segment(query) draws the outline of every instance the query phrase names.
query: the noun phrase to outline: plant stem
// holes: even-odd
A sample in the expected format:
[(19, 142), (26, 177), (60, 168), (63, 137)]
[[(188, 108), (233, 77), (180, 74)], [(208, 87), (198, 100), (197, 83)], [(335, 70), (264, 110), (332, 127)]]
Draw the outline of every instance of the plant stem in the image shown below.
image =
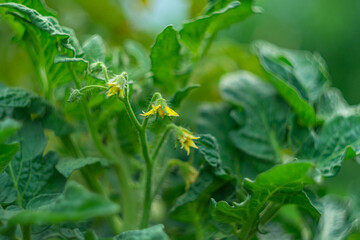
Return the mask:
[(32, 239), (31, 232), (31, 225), (21, 225), (21, 229), (23, 238), (23, 240), (30, 240)]
[(151, 207), (151, 203), (152, 197), (151, 199), (152, 176), (152, 165), (151, 160), (149, 154), (146, 136), (146, 128), (148, 119), (146, 117), (142, 125), (138, 121), (130, 104), (129, 99), (127, 94), (126, 97), (123, 101), (128, 114), (132, 123), (137, 130), (140, 138), (140, 142), (142, 150), (142, 154), (145, 161), (146, 169), (146, 178), (144, 198), (143, 211), (140, 228), (146, 228), (148, 225), (150, 214)]
[[(85, 101), (82, 99), (80, 102), (90, 134), (94, 144), (100, 153), (111, 162), (117, 176), (118, 181), (121, 189), (121, 199), (120, 203), (123, 214), (123, 218), (125, 223), (124, 226), (125, 229), (133, 229), (136, 225), (136, 220), (137, 216), (136, 209), (136, 205), (134, 199), (132, 188), (132, 180), (126, 165), (124, 162), (120, 161), (109, 151), (105, 148), (100, 140), (97, 130), (95, 126), (91, 117), (90, 111)], [(72, 75), (76, 86), (79, 90), (81, 87), (80, 82), (76, 74), (73, 69), (69, 66)]]

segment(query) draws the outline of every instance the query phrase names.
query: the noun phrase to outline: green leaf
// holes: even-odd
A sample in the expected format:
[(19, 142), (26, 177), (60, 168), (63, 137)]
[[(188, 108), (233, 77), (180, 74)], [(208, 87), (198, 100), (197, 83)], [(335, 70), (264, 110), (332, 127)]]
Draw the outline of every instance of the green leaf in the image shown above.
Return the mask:
[(94, 35), (92, 36), (84, 42), (83, 46), (83, 50), (87, 59), (90, 63), (97, 62), (105, 62), (105, 57), (106, 51), (105, 44), (101, 36), (97, 35)]
[(0, 144), (0, 173), (4, 171), (8, 164), (17, 152), (18, 152), (19, 148), (19, 144), (15, 143), (11, 144)]
[(115, 240), (168, 240), (169, 238), (164, 231), (164, 226), (162, 225), (156, 225), (154, 226), (140, 230), (135, 230), (127, 231), (113, 238)]
[(20, 125), (17, 121), (16, 121), (12, 119), (8, 118), (1, 121), (0, 122), (0, 144), (5, 142), (6, 139), (12, 135), (19, 129)]
[(120, 211), (120, 207), (116, 204), (105, 198), (104, 197), (88, 191), (82, 186), (72, 181), (67, 184), (64, 192), (60, 195), (56, 197), (53, 195), (49, 197), (41, 195), (31, 201), (37, 201), (37, 203), (32, 203), (32, 208), (23, 210), (13, 216), (9, 220), (8, 225), (12, 226), (17, 224), (34, 225), (38, 225), (52, 223), (58, 223), (72, 221), (80, 221), (96, 217), (113, 215)]
[(321, 57), (316, 54), (312, 54), (308, 52), (293, 51), (281, 49), (265, 42), (257, 42), (254, 45), (261, 65), (268, 74), (270, 82), (272, 83), (282, 97), (288, 102), (305, 126), (313, 126), (316, 122), (316, 116), (312, 104), (322, 95), (329, 84), (328, 75), (326, 68)]
[(177, 84), (176, 81), (176, 71), (178, 70), (180, 61), (181, 59), (180, 54), (180, 50), (181, 46), (178, 40), (178, 32), (171, 26), (167, 26), (157, 37), (155, 43), (152, 48), (150, 56), (151, 62), (151, 70), (153, 74), (154, 80), (154, 85), (160, 85), (162, 89), (167, 92), (175, 92)]
[[(7, 172), (3, 172), (1, 173), (0, 174), (0, 185), (1, 189), (0, 194), (0, 204), (9, 204), (15, 202), (17, 197), (17, 193), (14, 187), (13, 181)], [(1, 213), (0, 215), (1, 217)]]
[(223, 166), (227, 170), (235, 175), (235, 168), (234, 166), (236, 159), (234, 160), (239, 153), (229, 137), (229, 132), (236, 128), (236, 125), (234, 121), (230, 116), (232, 109), (228, 104), (222, 103), (217, 104), (202, 104), (199, 109), (199, 117), (197, 121), (197, 132), (201, 134), (202, 133), (208, 133), (212, 135), (216, 138), (219, 145), (219, 152)]
[(180, 35), (180, 39), (191, 51), (196, 57), (203, 43), (207, 38), (212, 38), (220, 30), (228, 27), (235, 23), (242, 21), (255, 12), (252, 7), (252, 1), (245, 1), (243, 2), (233, 1), (225, 7), (218, 11), (212, 12), (211, 14), (199, 17), (194, 20), (185, 23), (179, 33)]
[(354, 158), (360, 151), (360, 115), (352, 115), (348, 116), (338, 116), (333, 118), (326, 122), (320, 132), (315, 136), (315, 140), (308, 141), (302, 148), (297, 158), (313, 161), (320, 170), (323, 176), (334, 176), (339, 171), (343, 160)]
[(331, 88), (322, 95), (317, 104), (317, 116), (320, 120), (324, 121), (340, 115), (345, 116), (352, 115), (360, 112), (360, 110), (359, 106), (355, 105), (356, 106), (350, 106), (346, 101), (339, 90), (334, 88)]
[(221, 160), (219, 156), (217, 143), (214, 137), (210, 135), (202, 135), (198, 142), (197, 146), (205, 159), (205, 163), (203, 164), (197, 179), (183, 195), (179, 197), (170, 211), (171, 213), (171, 217), (180, 221), (187, 222), (193, 222), (196, 216), (200, 216), (205, 213), (210, 199), (210, 195), (231, 179), (221, 167)]
[(236, 147), (244, 152), (257, 158), (268, 160), (274, 162), (282, 161), (282, 149), (286, 141), (286, 134), (287, 120), (290, 114), (290, 110), (288, 106), (283, 100), (279, 98), (272, 86), (250, 73), (245, 71), (241, 71), (234, 73), (225, 75), (220, 81), (220, 93), (223, 99), (243, 109), (245, 114), (245, 122), (239, 130), (235, 130), (230, 133), (230, 137), (233, 143)]
[(32, 24), (41, 30), (47, 32), (51, 36), (56, 36), (59, 41), (63, 47), (68, 49), (74, 52), (77, 50), (77, 40), (71, 38), (72, 33), (69, 29), (65, 29), (60, 26), (56, 18), (49, 16), (43, 16), (33, 9), (27, 7), (23, 5), (15, 3), (4, 3), (0, 5), (0, 7), (4, 7), (11, 8), (15, 10), (20, 13), (23, 18), (27, 18)]
[(74, 171), (84, 167), (88, 165), (91, 165), (99, 163), (102, 166), (107, 166), (107, 162), (105, 159), (99, 158), (90, 157), (84, 158), (77, 158), (79, 159), (73, 158), (68, 157), (66, 158), (60, 158), (59, 162), (57, 163), (56, 168), (61, 174), (67, 178), (71, 177), (70, 176)]
[(171, 105), (174, 109), (179, 108), (182, 102), (190, 93), (193, 90), (200, 87), (199, 83), (194, 85), (191, 85), (182, 89), (176, 91), (172, 98), (171, 97), (170, 103), (170, 107)]
[(241, 229), (243, 236), (249, 236), (250, 233), (254, 231), (261, 220), (259, 217), (262, 212), (271, 201), (280, 204), (293, 203), (300, 204), (300, 206), (306, 206), (316, 212), (317, 210), (313, 207), (308, 198), (303, 198), (303, 190), (305, 185), (314, 183), (311, 174), (314, 166), (308, 162), (294, 162), (286, 164), (277, 166), (265, 172), (258, 175), (254, 182), (248, 179), (244, 179), (244, 187), (252, 194), (243, 203), (234, 203), (231, 205), (224, 201), (216, 202), (213, 199), (213, 207), (212, 214), (215, 220), (226, 223), (235, 223), (242, 224), (242, 229)]
[(44, 157), (43, 154), (44, 150), (47, 143), (47, 139), (44, 135), (42, 125), (37, 121), (25, 123), (24, 125), (11, 139), (20, 143), (20, 149), (8, 166), (7, 171), (8, 175), (10, 176), (14, 187), (17, 193), (18, 203), (21, 204), (42, 193), (51, 193), (61, 191), (66, 180), (58, 174), (55, 168), (57, 161), (57, 155), (53, 152), (48, 152)]
[(343, 201), (338, 200), (330, 197), (326, 197), (323, 201), (323, 206), (324, 210), (319, 222), (317, 231), (315, 235), (315, 240), (333, 240), (346, 239), (350, 235), (351, 231), (355, 224), (354, 220), (351, 216), (352, 209), (349, 208), (349, 204)]
[(0, 122), (0, 173), (2, 173), (19, 149), (19, 145), (17, 143), (7, 144), (4, 143), (6, 139), (12, 135), (18, 130), (20, 126), (19, 122), (9, 118), (7, 118), (1, 121)]
[(14, 110), (13, 112), (7, 111), (8, 117), (19, 118), (22, 120), (28, 120), (31, 118), (35, 118), (40, 119), (44, 127), (53, 130), (57, 136), (68, 134), (73, 131), (73, 128), (68, 124), (63, 115), (60, 111), (56, 109), (49, 103), (36, 94), (27, 91), (23, 89), (17, 88), (2, 88), (0, 91), (0, 111), (3, 107), (4, 109), (13, 108)]
[(207, 164), (212, 168), (215, 175), (218, 176), (227, 177), (226, 173), (222, 167), (222, 163), (220, 157), (218, 144), (216, 140), (212, 135), (208, 134), (204, 135), (201, 135), (197, 145), (199, 149), (199, 150), (204, 157)]

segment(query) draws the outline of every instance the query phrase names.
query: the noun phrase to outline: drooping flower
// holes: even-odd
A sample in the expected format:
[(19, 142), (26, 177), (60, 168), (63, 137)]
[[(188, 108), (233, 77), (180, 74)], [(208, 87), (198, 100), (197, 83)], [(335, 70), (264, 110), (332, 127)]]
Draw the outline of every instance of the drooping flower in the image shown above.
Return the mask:
[(197, 137), (193, 136), (191, 132), (186, 129), (181, 127), (177, 127), (177, 132), (176, 130), (177, 138), (177, 139), (181, 145), (181, 149), (185, 149), (187, 153), (188, 156), (190, 152), (190, 147), (196, 148), (196, 149), (198, 148), (194, 142), (193, 140), (199, 139), (201, 137)]
[(126, 97), (124, 96), (124, 92), (126, 85), (127, 77), (127, 73), (125, 72), (121, 73), (123, 74), (118, 75), (112, 79), (107, 83), (106, 84), (109, 88), (107, 93), (107, 97), (114, 96), (112, 95), (119, 94), (122, 98)]
[(167, 106), (166, 101), (165, 99), (161, 98), (160, 98), (155, 101), (155, 104), (152, 104), (151, 110), (142, 114), (139, 115), (146, 117), (158, 114), (163, 120), (164, 118), (164, 116), (173, 117), (177, 117), (180, 115), (174, 111), (174, 110)]

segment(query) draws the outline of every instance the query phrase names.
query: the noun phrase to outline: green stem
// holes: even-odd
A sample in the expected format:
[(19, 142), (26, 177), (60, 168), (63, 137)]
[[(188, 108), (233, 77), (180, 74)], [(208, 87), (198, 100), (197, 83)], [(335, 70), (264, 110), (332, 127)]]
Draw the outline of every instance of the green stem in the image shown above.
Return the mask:
[(132, 123), (137, 130), (140, 138), (140, 142), (142, 150), (142, 154), (145, 161), (146, 169), (146, 178), (144, 198), (142, 218), (140, 228), (146, 228), (148, 225), (150, 215), (151, 205), (151, 197), (152, 175), (152, 165), (148, 149), (146, 135), (146, 128), (148, 119), (146, 117), (142, 125), (138, 121), (130, 104), (129, 99), (126, 93), (126, 97), (123, 101), (128, 114)]
[(101, 67), (104, 74), (105, 79), (108, 84), (109, 80), (107, 69), (104, 63), (101, 63)]
[[(124, 162), (120, 161), (110, 152), (103, 146), (93, 121), (91, 117), (90, 111), (85, 101), (82, 99), (80, 102), (90, 134), (94, 144), (100, 153), (111, 162), (117, 176), (118, 181), (121, 189), (121, 197), (120, 202), (121, 208), (123, 212), (123, 218), (125, 223), (124, 228), (127, 229), (133, 229), (136, 225), (136, 221), (137, 215), (136, 210), (135, 197), (132, 190), (132, 180), (126, 165)], [(76, 74), (73, 69), (69, 66), (72, 75), (76, 86), (79, 90), (81, 87), (80, 82)]]
[(146, 228), (148, 225), (150, 215), (151, 205), (151, 197), (152, 177), (152, 165), (148, 150), (146, 138), (146, 131), (142, 131), (140, 135), (142, 150), (143, 156), (145, 160), (146, 168), (146, 178), (145, 193), (143, 207), (144, 205), (143, 212), (141, 223), (141, 228)]
[(104, 89), (108, 89), (108, 87), (97, 85), (89, 85), (85, 86), (78, 90), (81, 91), (79, 92), (86, 90), (87, 89), (96, 88), (100, 88), (106, 90)]
[(21, 229), (23, 238), (23, 240), (30, 240), (32, 239), (31, 232), (31, 225), (21, 225)]

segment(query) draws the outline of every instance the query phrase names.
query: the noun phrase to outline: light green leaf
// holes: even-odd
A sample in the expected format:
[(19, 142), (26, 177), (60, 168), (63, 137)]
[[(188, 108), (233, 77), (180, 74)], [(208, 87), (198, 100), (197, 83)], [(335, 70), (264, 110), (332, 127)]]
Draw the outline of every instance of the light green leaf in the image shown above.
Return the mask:
[(349, 105), (344, 98), (339, 90), (334, 88), (331, 88), (323, 94), (317, 103), (317, 116), (320, 120), (324, 121), (340, 115), (345, 116), (354, 115), (352, 114), (360, 113), (360, 109), (358, 105), (352, 106)]
[(127, 231), (113, 238), (115, 240), (168, 240), (169, 238), (164, 231), (164, 226), (162, 225), (156, 225), (154, 226), (140, 230), (135, 230)]
[(83, 50), (87, 59), (90, 63), (97, 62), (105, 62), (105, 57), (106, 51), (105, 44), (101, 36), (97, 35), (94, 35), (92, 36), (84, 42), (83, 46)]
[[(35, 205), (30, 209), (23, 210), (10, 218), (8, 224), (10, 226), (18, 224), (34, 225), (38, 225), (52, 223), (58, 223), (72, 221), (80, 221), (96, 217), (113, 215), (120, 211), (120, 207), (116, 204), (105, 198), (104, 197), (88, 191), (82, 186), (74, 182), (69, 182), (66, 187), (64, 192), (57, 197), (53, 196), (49, 198), (44, 199), (42, 195), (31, 201), (39, 201), (35, 204), (39, 207), (34, 207)], [(42, 204), (41, 201), (45, 201)]]
[(286, 141), (286, 134), (287, 120), (290, 115), (290, 110), (288, 106), (283, 100), (279, 98), (272, 86), (250, 73), (245, 71), (241, 71), (234, 73), (225, 75), (220, 81), (220, 93), (223, 99), (239, 107), (243, 108), (245, 115), (245, 123), (239, 130), (235, 130), (230, 133), (230, 138), (235, 146), (244, 152), (257, 158), (268, 160), (274, 162), (282, 161), (282, 149)]
[(150, 58), (151, 60), (151, 71), (153, 72), (154, 82), (155, 85), (159, 85), (167, 92), (175, 92), (177, 84), (176, 81), (176, 71), (178, 70), (181, 57), (180, 56), (180, 49), (181, 47), (178, 40), (178, 33), (172, 26), (168, 26), (157, 36), (156, 41), (151, 50)]
[(226, 223), (235, 223), (242, 224), (242, 232), (243, 236), (249, 236), (249, 234), (255, 230), (260, 220), (259, 216), (264, 209), (270, 202), (274, 202), (278, 204), (295, 203), (301, 206), (306, 206), (316, 212), (317, 210), (313, 207), (308, 198), (303, 198), (303, 190), (305, 185), (312, 184), (313, 182), (311, 175), (314, 166), (308, 162), (293, 162), (286, 164), (277, 166), (265, 172), (258, 175), (254, 182), (248, 179), (244, 179), (244, 186), (251, 194), (248, 199), (241, 203), (234, 203), (231, 205), (224, 201), (216, 202), (213, 199), (213, 209), (212, 214), (215, 220)]
[(315, 136), (315, 140), (308, 141), (302, 148), (297, 158), (313, 161), (320, 170), (323, 176), (334, 176), (339, 171), (343, 160), (353, 158), (359, 154), (360, 150), (360, 115), (351, 115), (349, 116), (338, 116), (333, 118), (326, 122), (320, 132)]
[(75, 171), (88, 165), (91, 165), (99, 163), (103, 166), (107, 166), (107, 162), (105, 159), (92, 157), (83, 158), (79, 158), (79, 159), (67, 157), (68, 158), (60, 158), (59, 162), (57, 163), (56, 168), (59, 172), (67, 178)]
[(324, 210), (319, 222), (317, 231), (315, 235), (315, 240), (336, 240), (347, 239), (351, 231), (355, 224), (354, 220), (351, 216), (351, 210), (348, 203), (330, 197), (326, 197), (328, 198), (323, 199), (323, 204)]
[(202, 45), (205, 40), (212, 37), (220, 30), (228, 27), (235, 23), (242, 21), (252, 14), (253, 14), (252, 1), (245, 1), (240, 3), (239, 1), (233, 1), (225, 7), (218, 11), (213, 12), (209, 15), (201, 16), (194, 20), (185, 23), (179, 33), (180, 35), (180, 39), (191, 51), (195, 56), (197, 56)]
[(192, 91), (193, 90), (200, 87), (199, 83), (194, 85), (191, 85), (182, 89), (176, 91), (172, 98), (171, 98), (170, 102), (170, 106), (175, 109), (179, 107), (181, 107), (180, 106), (182, 102)]
[(290, 105), (303, 123), (307, 126), (313, 126), (316, 122), (315, 112), (312, 105), (324, 92), (329, 85), (328, 74), (321, 57), (316, 54), (305, 52), (286, 50), (275, 47), (275, 46), (265, 42), (257, 42), (254, 45), (261, 65), (268, 74), (270, 82), (272, 83), (279, 93)]

